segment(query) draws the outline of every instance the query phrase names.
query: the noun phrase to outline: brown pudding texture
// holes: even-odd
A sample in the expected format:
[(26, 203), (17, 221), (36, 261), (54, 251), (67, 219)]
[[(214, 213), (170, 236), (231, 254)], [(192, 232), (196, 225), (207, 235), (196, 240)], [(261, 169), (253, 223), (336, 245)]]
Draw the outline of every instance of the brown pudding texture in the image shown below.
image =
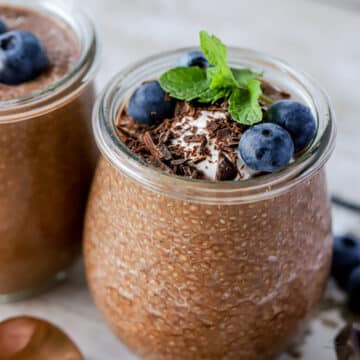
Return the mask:
[[(90, 123), (94, 94), (93, 84), (89, 83), (82, 91), (75, 93), (65, 101), (61, 101), (38, 114), (0, 124), (0, 291), (0, 295), (14, 294), (43, 286), (58, 273), (68, 268), (77, 258), (80, 252), (84, 209), (97, 155), (92, 136)], [(2, 99), (23, 95), (43, 88), (70, 71), (73, 63), (79, 59), (80, 44), (72, 30), (58, 20), (27, 9), (7, 6), (0, 6), (0, 13), (8, 27), (34, 31), (45, 43), (51, 63), (49, 70), (44, 74), (31, 82), (12, 87), (0, 85), (0, 95)], [(7, 115), (6, 109), (1, 111), (0, 120), (2, 114)], [(64, 91), (64, 95), (69, 95), (69, 91)]]
[(68, 25), (54, 18), (26, 8), (4, 5), (0, 5), (0, 17), (7, 26), (8, 31), (19, 30), (30, 31), (37, 35), (42, 42), (46, 50), (49, 61), (49, 68), (42, 74), (33, 80), (17, 86), (8, 86), (0, 83), (0, 100), (14, 98), (24, 96), (43, 89), (62, 78), (74, 66), (80, 55), (80, 45), (75, 35)]
[(145, 359), (168, 360), (202, 359), (269, 360), (281, 352), (302, 329), (320, 301), (327, 281), (332, 249), (330, 206), (326, 186), (324, 171), (321, 169), (282, 193), (265, 200), (234, 205), (200, 203), (175, 199), (153, 191), (124, 175), (103, 157), (98, 166), (88, 207), (85, 229), (85, 260), (89, 285), (96, 303), (117, 336), (134, 351)]

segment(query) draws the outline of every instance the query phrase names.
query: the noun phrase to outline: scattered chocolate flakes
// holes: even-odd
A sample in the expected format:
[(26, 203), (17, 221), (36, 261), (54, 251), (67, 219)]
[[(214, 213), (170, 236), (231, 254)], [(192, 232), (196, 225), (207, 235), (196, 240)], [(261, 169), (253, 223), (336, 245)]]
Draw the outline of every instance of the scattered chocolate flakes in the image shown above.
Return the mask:
[(196, 112), (196, 108), (193, 107), (189, 102), (183, 101), (184, 102), (178, 101), (176, 106), (175, 109), (175, 117), (181, 117), (185, 114), (188, 116), (194, 116)]
[(152, 137), (150, 132), (148, 131), (143, 135), (142, 139), (145, 145), (153, 156), (157, 159), (161, 159), (165, 157), (163, 153), (160, 150), (155, 144)]
[(230, 142), (228, 142), (228, 146), (231, 147), (237, 146), (236, 147), (239, 145), (240, 138), (232, 138)]
[(159, 143), (164, 144), (166, 144), (169, 140), (171, 133), (169, 130), (164, 131), (166, 132), (161, 133), (159, 139)]
[(121, 134), (122, 135), (128, 137), (126, 138), (130, 138), (137, 139), (138, 138), (138, 134), (136, 130), (129, 128), (131, 129), (124, 128), (126, 127), (120, 127), (119, 125), (118, 129)]
[(216, 130), (219, 128), (219, 124), (214, 120), (210, 120), (209, 122), (208, 120), (207, 127), (208, 131), (209, 131), (211, 137), (211, 134), (215, 135)]
[(216, 132), (216, 136), (218, 141), (222, 141), (228, 137), (232, 135), (232, 129), (229, 127), (221, 129)]
[(158, 159), (154, 159), (151, 163), (155, 166), (170, 174), (174, 173), (173, 172), (172, 169), (168, 166), (162, 161)]
[(187, 143), (202, 143), (205, 137), (204, 135), (189, 135), (184, 137), (184, 141)]
[(183, 166), (179, 166), (179, 171), (178, 175), (184, 176), (195, 179), (203, 179), (204, 177), (202, 173), (200, 172), (194, 167), (190, 165), (181, 165)]
[(193, 164), (198, 164), (206, 160), (206, 156), (201, 156), (199, 157), (194, 160), (193, 159)]
[(166, 160), (170, 160), (172, 159), (172, 155), (171, 153), (165, 144), (161, 144), (158, 148), (161, 153), (162, 154), (164, 159)]
[(216, 180), (221, 181), (230, 180), (234, 180), (237, 176), (238, 172), (236, 164), (229, 160), (226, 155), (222, 152), (219, 153), (218, 165), (216, 175)]
[[(128, 148), (146, 162), (168, 173), (198, 179), (205, 179), (205, 174), (197, 169), (197, 165), (207, 160), (212, 164), (216, 160), (210, 158), (212, 145), (220, 152), (216, 174), (217, 181), (232, 180), (243, 177), (243, 170), (237, 168), (237, 148), (241, 137), (247, 127), (232, 120), (228, 110), (228, 100), (212, 105), (206, 105), (195, 102), (177, 101), (173, 118), (164, 120), (160, 123), (149, 126), (136, 124), (127, 114), (125, 107), (121, 109), (116, 122), (119, 137)], [(265, 80), (261, 80), (263, 93), (274, 100), (289, 98), (289, 94), (281, 91)], [(206, 129), (201, 129), (192, 123), (191, 119), (199, 117), (203, 110), (211, 112), (222, 112), (223, 117), (209, 115), (206, 124)], [(268, 105), (262, 102), (262, 106), (265, 111)], [(185, 147), (181, 140), (190, 145)], [(206, 136), (198, 131), (207, 132)]]
[(187, 162), (188, 160), (184, 158), (180, 158), (180, 159), (171, 160), (171, 165), (172, 165), (176, 166), (181, 165)]
[(198, 127), (197, 126), (193, 126), (190, 131), (194, 134), (196, 134), (197, 130), (198, 132)]
[(338, 360), (360, 360), (360, 324), (351, 324), (342, 329), (335, 339), (335, 347)]
[(201, 143), (199, 150), (199, 154), (202, 156), (206, 153), (206, 149), (207, 143), (208, 142), (206, 137), (204, 136)]

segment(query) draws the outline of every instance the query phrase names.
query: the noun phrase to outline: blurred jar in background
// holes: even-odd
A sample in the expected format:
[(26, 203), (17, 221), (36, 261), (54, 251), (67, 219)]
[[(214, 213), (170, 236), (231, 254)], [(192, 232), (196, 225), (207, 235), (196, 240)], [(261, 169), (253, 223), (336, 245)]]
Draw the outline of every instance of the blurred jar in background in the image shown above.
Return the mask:
[(66, 271), (78, 257), (80, 253), (84, 210), (96, 160), (97, 152), (92, 139), (90, 119), (94, 97), (93, 77), (97, 56), (97, 44), (93, 26), (87, 17), (77, 10), (70, 12), (50, 1), (33, 1), (23, 0), (0, 5), (2, 18), (10, 30), (17, 29), (33, 31), (42, 40), (47, 51), (50, 63), (49, 70), (31, 82), (15, 86), (0, 85), (0, 285), (0, 302), (12, 301), (31, 295), (55, 281), (63, 279)]

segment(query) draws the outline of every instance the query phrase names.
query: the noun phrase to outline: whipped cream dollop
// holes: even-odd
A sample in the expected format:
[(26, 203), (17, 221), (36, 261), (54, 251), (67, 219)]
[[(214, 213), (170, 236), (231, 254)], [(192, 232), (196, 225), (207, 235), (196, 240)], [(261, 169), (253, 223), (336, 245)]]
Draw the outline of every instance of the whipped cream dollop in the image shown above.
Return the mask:
[[(187, 115), (180, 118), (172, 124), (172, 131), (175, 135), (171, 141), (171, 145), (180, 149), (184, 156), (197, 170), (201, 171), (206, 179), (211, 180), (224, 180), (219, 178), (219, 170), (227, 167), (228, 175), (230, 171), (230, 176), (228, 180), (245, 180), (254, 176), (257, 172), (247, 167), (240, 157), (239, 157), (236, 144), (238, 140), (234, 142), (229, 128), (224, 129), (223, 137), (218, 135), (220, 128), (214, 133), (212, 124), (219, 120), (226, 120), (228, 115), (224, 112), (220, 111), (211, 111), (203, 110), (195, 116)], [(223, 145), (228, 141), (233, 141), (232, 146), (226, 146), (226, 152)]]

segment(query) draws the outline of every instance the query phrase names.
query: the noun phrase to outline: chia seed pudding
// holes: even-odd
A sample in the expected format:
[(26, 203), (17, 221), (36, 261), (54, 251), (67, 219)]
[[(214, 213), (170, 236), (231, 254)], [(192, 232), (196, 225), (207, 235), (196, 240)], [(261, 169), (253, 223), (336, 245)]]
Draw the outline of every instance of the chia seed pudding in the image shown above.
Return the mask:
[[(88, 280), (95, 302), (117, 336), (131, 349), (145, 359), (177, 360), (192, 359), (271, 359), (281, 353), (302, 330), (320, 302), (328, 276), (332, 247), (330, 206), (323, 167), (331, 152), (334, 140), (334, 117), (326, 97), (309, 78), (278, 61), (255, 51), (231, 48), (227, 51), (230, 69), (244, 69), (253, 74), (252, 85), (258, 90), (246, 94), (234, 87), (222, 89), (224, 96), (211, 103), (201, 102), (204, 92), (196, 99), (179, 99), (172, 95), (191, 97), (189, 88), (182, 93), (175, 82), (170, 85), (174, 92), (167, 91), (163, 75), (175, 70), (171, 76), (184, 84), (187, 80), (178, 74), (193, 73), (187, 78), (204, 80), (204, 75), (198, 69), (188, 70), (183, 69), (197, 67), (213, 77), (220, 65), (196, 50), (180, 50), (158, 55), (128, 68), (113, 79), (96, 105), (93, 121), (96, 139), (102, 154), (92, 188), (85, 225), (85, 260)], [(299, 138), (269, 117), (272, 108), (283, 101), (292, 101), (305, 110), (305, 116), (312, 117), (317, 128), (301, 150)], [(242, 116), (249, 113), (241, 96), (255, 96), (259, 94), (251, 116)], [(260, 144), (267, 144), (263, 150), (250, 152)], [(156, 112), (153, 107), (158, 100), (163, 104)], [(273, 147), (267, 140), (274, 137), (277, 145)], [(195, 62), (184, 64), (184, 57)], [(244, 124), (251, 120), (257, 124)]]
[(0, 39), (0, 125), (1, 129), (0, 148), (0, 302), (18, 300), (42, 290), (55, 280), (63, 279), (65, 272), (80, 254), (84, 210), (97, 156), (96, 148), (92, 138), (90, 122), (94, 93), (92, 74), (96, 51), (95, 40), (92, 27), (81, 14), (75, 20), (63, 9), (45, 3), (26, 1), (23, 6), (3, 3), (0, 7), (1, 30)]

